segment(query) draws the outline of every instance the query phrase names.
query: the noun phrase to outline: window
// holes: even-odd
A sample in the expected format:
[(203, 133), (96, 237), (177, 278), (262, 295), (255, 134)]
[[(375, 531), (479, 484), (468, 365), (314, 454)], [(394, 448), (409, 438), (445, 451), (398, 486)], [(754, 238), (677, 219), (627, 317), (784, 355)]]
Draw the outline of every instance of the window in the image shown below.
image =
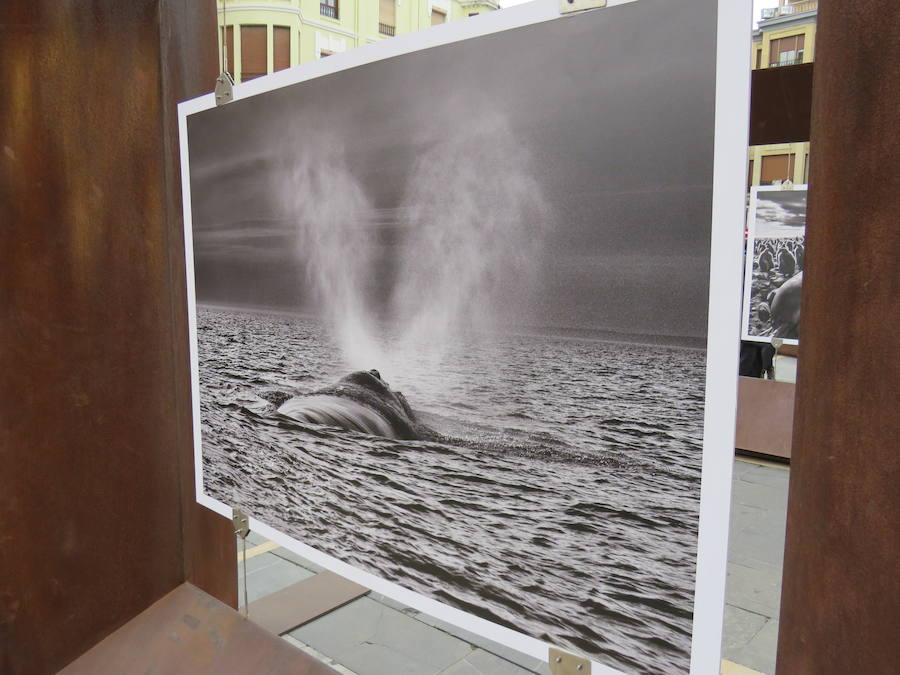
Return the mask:
[(290, 67), (291, 55), (291, 32), (289, 27), (283, 26), (273, 26), (273, 72), (288, 68)]
[(431, 16), (431, 24), (432, 26), (440, 24), (445, 23), (446, 19), (446, 14), (438, 10), (432, 9)]
[(756, 50), (756, 59), (755, 68), (760, 70), (761, 66), (762, 52), (762, 48)]
[(750, 158), (749, 162), (749, 166), (748, 177), (747, 182), (748, 188), (753, 185), (753, 180), (754, 160)]
[(771, 184), (777, 181), (793, 180), (795, 155), (789, 154), (783, 154), (779, 155), (771, 155), (762, 157), (760, 183), (762, 185)]
[(804, 162), (804, 171), (803, 182), (808, 184), (809, 180), (809, 171), (810, 167), (809, 162), (809, 153), (806, 152)]
[(772, 40), (770, 44), (770, 48), (769, 67), (773, 67), (799, 64), (803, 62), (804, 54), (805, 35), (797, 35), (793, 36)]
[(335, 19), (339, 19), (338, 4), (338, 0), (320, 0), (320, 15)]
[(380, 0), (379, 9), (379, 33), (383, 35), (392, 36), (395, 34), (396, 19), (396, 7), (395, 0)]
[(241, 25), (241, 81), (245, 82), (268, 73), (267, 64), (267, 30), (265, 25)]

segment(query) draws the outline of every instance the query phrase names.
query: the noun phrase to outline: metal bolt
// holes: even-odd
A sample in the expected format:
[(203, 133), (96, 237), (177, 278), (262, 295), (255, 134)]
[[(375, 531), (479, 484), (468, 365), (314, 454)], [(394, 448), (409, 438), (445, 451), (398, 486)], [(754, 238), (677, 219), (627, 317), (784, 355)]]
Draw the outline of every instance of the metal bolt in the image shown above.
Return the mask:
[(555, 659), (556, 664), (557, 663), (560, 663), (562, 661), (561, 657), (557, 656)]
[(580, 671), (581, 670), (583, 669), (583, 665), (582, 664), (578, 664), (576, 667), (576, 669)]

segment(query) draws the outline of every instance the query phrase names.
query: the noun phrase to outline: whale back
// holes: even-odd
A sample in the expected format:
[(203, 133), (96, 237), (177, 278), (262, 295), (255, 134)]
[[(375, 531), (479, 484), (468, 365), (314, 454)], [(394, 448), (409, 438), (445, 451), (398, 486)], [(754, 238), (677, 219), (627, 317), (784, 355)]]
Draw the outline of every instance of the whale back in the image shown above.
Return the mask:
[(298, 420), (341, 427), (350, 430), (397, 439), (410, 440), (421, 439), (428, 435), (426, 429), (416, 421), (415, 416), (402, 393), (394, 391), (377, 375), (377, 371), (357, 371), (346, 376), (333, 385), (317, 390), (306, 396), (292, 398), (281, 405), (278, 411)]
[(338, 427), (363, 433), (397, 439), (398, 437), (391, 423), (379, 413), (349, 398), (325, 395), (314, 395), (305, 397), (295, 397), (285, 402), (277, 411), (298, 420), (318, 424)]

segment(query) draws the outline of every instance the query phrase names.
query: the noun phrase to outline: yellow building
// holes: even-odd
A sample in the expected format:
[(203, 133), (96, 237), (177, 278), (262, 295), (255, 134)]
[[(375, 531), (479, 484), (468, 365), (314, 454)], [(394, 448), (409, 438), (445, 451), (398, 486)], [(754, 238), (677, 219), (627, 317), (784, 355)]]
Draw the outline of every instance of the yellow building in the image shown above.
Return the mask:
[[(818, 0), (780, 0), (778, 7), (763, 10), (758, 29), (754, 31), (751, 56), (754, 69), (780, 67), (812, 62), (814, 58)], [(809, 142), (797, 142), (749, 147), (748, 185), (767, 185), (775, 182), (789, 180), (796, 184), (808, 183), (809, 159)]]
[(226, 43), (228, 69), (236, 83), (360, 46), (448, 21), (462, 19), (499, 8), (497, 0), (267, 0), (248, 2), (241, 0), (217, 0), (218, 5), (220, 61), (222, 50), (222, 38)]

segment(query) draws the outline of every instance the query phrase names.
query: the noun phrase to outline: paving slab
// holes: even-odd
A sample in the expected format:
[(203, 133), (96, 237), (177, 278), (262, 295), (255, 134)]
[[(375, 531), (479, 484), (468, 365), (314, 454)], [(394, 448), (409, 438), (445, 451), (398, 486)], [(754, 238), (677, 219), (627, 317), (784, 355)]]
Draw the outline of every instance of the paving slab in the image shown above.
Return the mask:
[(534, 671), (527, 670), (478, 648), (472, 654), (443, 671), (439, 675), (531, 675)]
[(736, 532), (730, 541), (728, 555), (728, 562), (742, 565), (752, 568), (769, 570), (780, 581), (783, 562), (784, 539), (754, 528), (745, 528)]
[(786, 489), (789, 481), (789, 470), (785, 467), (773, 467), (757, 465), (748, 465), (748, 468), (740, 473), (740, 480), (750, 483), (772, 487), (782, 490)]
[(330, 657), (288, 635), (285, 635), (281, 637), (289, 643), (301, 650), (309, 654), (321, 662), (324, 663), (342, 675), (359, 675), (335, 661)]
[(777, 645), (777, 631), (780, 603), (788, 488), (790, 473), (784, 466), (736, 460), (734, 468), (723, 637), (723, 658), (767, 675), (773, 674)]
[(383, 605), (368, 596), (357, 600), (291, 632), (292, 637), (328, 655), (352, 670), (370, 675), (422, 675), (437, 674), (468, 656), (474, 649), (469, 643), (437, 630), (395, 609)]
[(785, 488), (739, 480), (733, 484), (732, 495), (732, 503), (741, 504), (760, 505), (781, 510), (785, 509), (787, 502), (787, 494)]
[(766, 675), (775, 675), (775, 669), (777, 649), (777, 642), (779, 623), (777, 619), (769, 619), (758, 633), (746, 646), (735, 653), (732, 661), (745, 665)]
[(749, 644), (769, 620), (768, 617), (726, 603), (724, 615), (723, 638), (723, 654), (725, 658), (731, 659)]
[(302, 567), (316, 574), (326, 571), (325, 568), (313, 562), (306, 559), (290, 550), (281, 547), (271, 552), (275, 555)]
[[(248, 575), (252, 574), (257, 571), (264, 568), (279, 563), (283, 559), (276, 555), (273, 550), (250, 558), (246, 560), (246, 570)], [(239, 556), (238, 558), (238, 568), (240, 572), (244, 569), (244, 564)]]
[[(773, 543), (781, 544), (779, 551), (783, 548), (786, 520), (786, 510), (783, 506), (774, 509), (769, 506), (754, 506), (740, 503), (733, 508), (731, 521), (730, 542), (747, 532), (761, 534), (771, 537)], [(779, 553), (777, 557), (780, 561), (783, 554)]]
[(481, 675), (481, 672), (464, 659), (454, 664), (445, 670), (441, 671), (439, 675)]
[[(250, 531), (247, 537), (247, 548), (257, 545), (265, 543), (268, 541), (265, 537), (254, 531)], [(238, 551), (240, 551), (241, 545), (241, 539), (237, 537)]]
[[(464, 660), (470, 664), (482, 675), (523, 675), (536, 672), (535, 670), (527, 669), (513, 663), (497, 655), (481, 649), (477, 649)], [(546, 671), (549, 675), (549, 670), (544, 662), (537, 662), (546, 668)]]
[(770, 569), (756, 568), (729, 562), (727, 566), (726, 602), (734, 606), (759, 614), (768, 618), (778, 617), (780, 609), (781, 581), (780, 576), (776, 574)]
[[(293, 584), (313, 576), (312, 572), (283, 559), (270, 553), (266, 553), (247, 561), (247, 577), (248, 599), (250, 603)], [(243, 565), (238, 565), (238, 600), (242, 608), (244, 600), (244, 582)]]
[[(529, 672), (551, 675), (546, 662), (490, 640), (480, 635), (434, 617), (400, 605), (401, 611), (432, 627), (463, 640), (487, 653), (495, 655)], [(377, 595), (375, 599), (380, 602), (386, 601), (394, 603), (394, 601)]]

